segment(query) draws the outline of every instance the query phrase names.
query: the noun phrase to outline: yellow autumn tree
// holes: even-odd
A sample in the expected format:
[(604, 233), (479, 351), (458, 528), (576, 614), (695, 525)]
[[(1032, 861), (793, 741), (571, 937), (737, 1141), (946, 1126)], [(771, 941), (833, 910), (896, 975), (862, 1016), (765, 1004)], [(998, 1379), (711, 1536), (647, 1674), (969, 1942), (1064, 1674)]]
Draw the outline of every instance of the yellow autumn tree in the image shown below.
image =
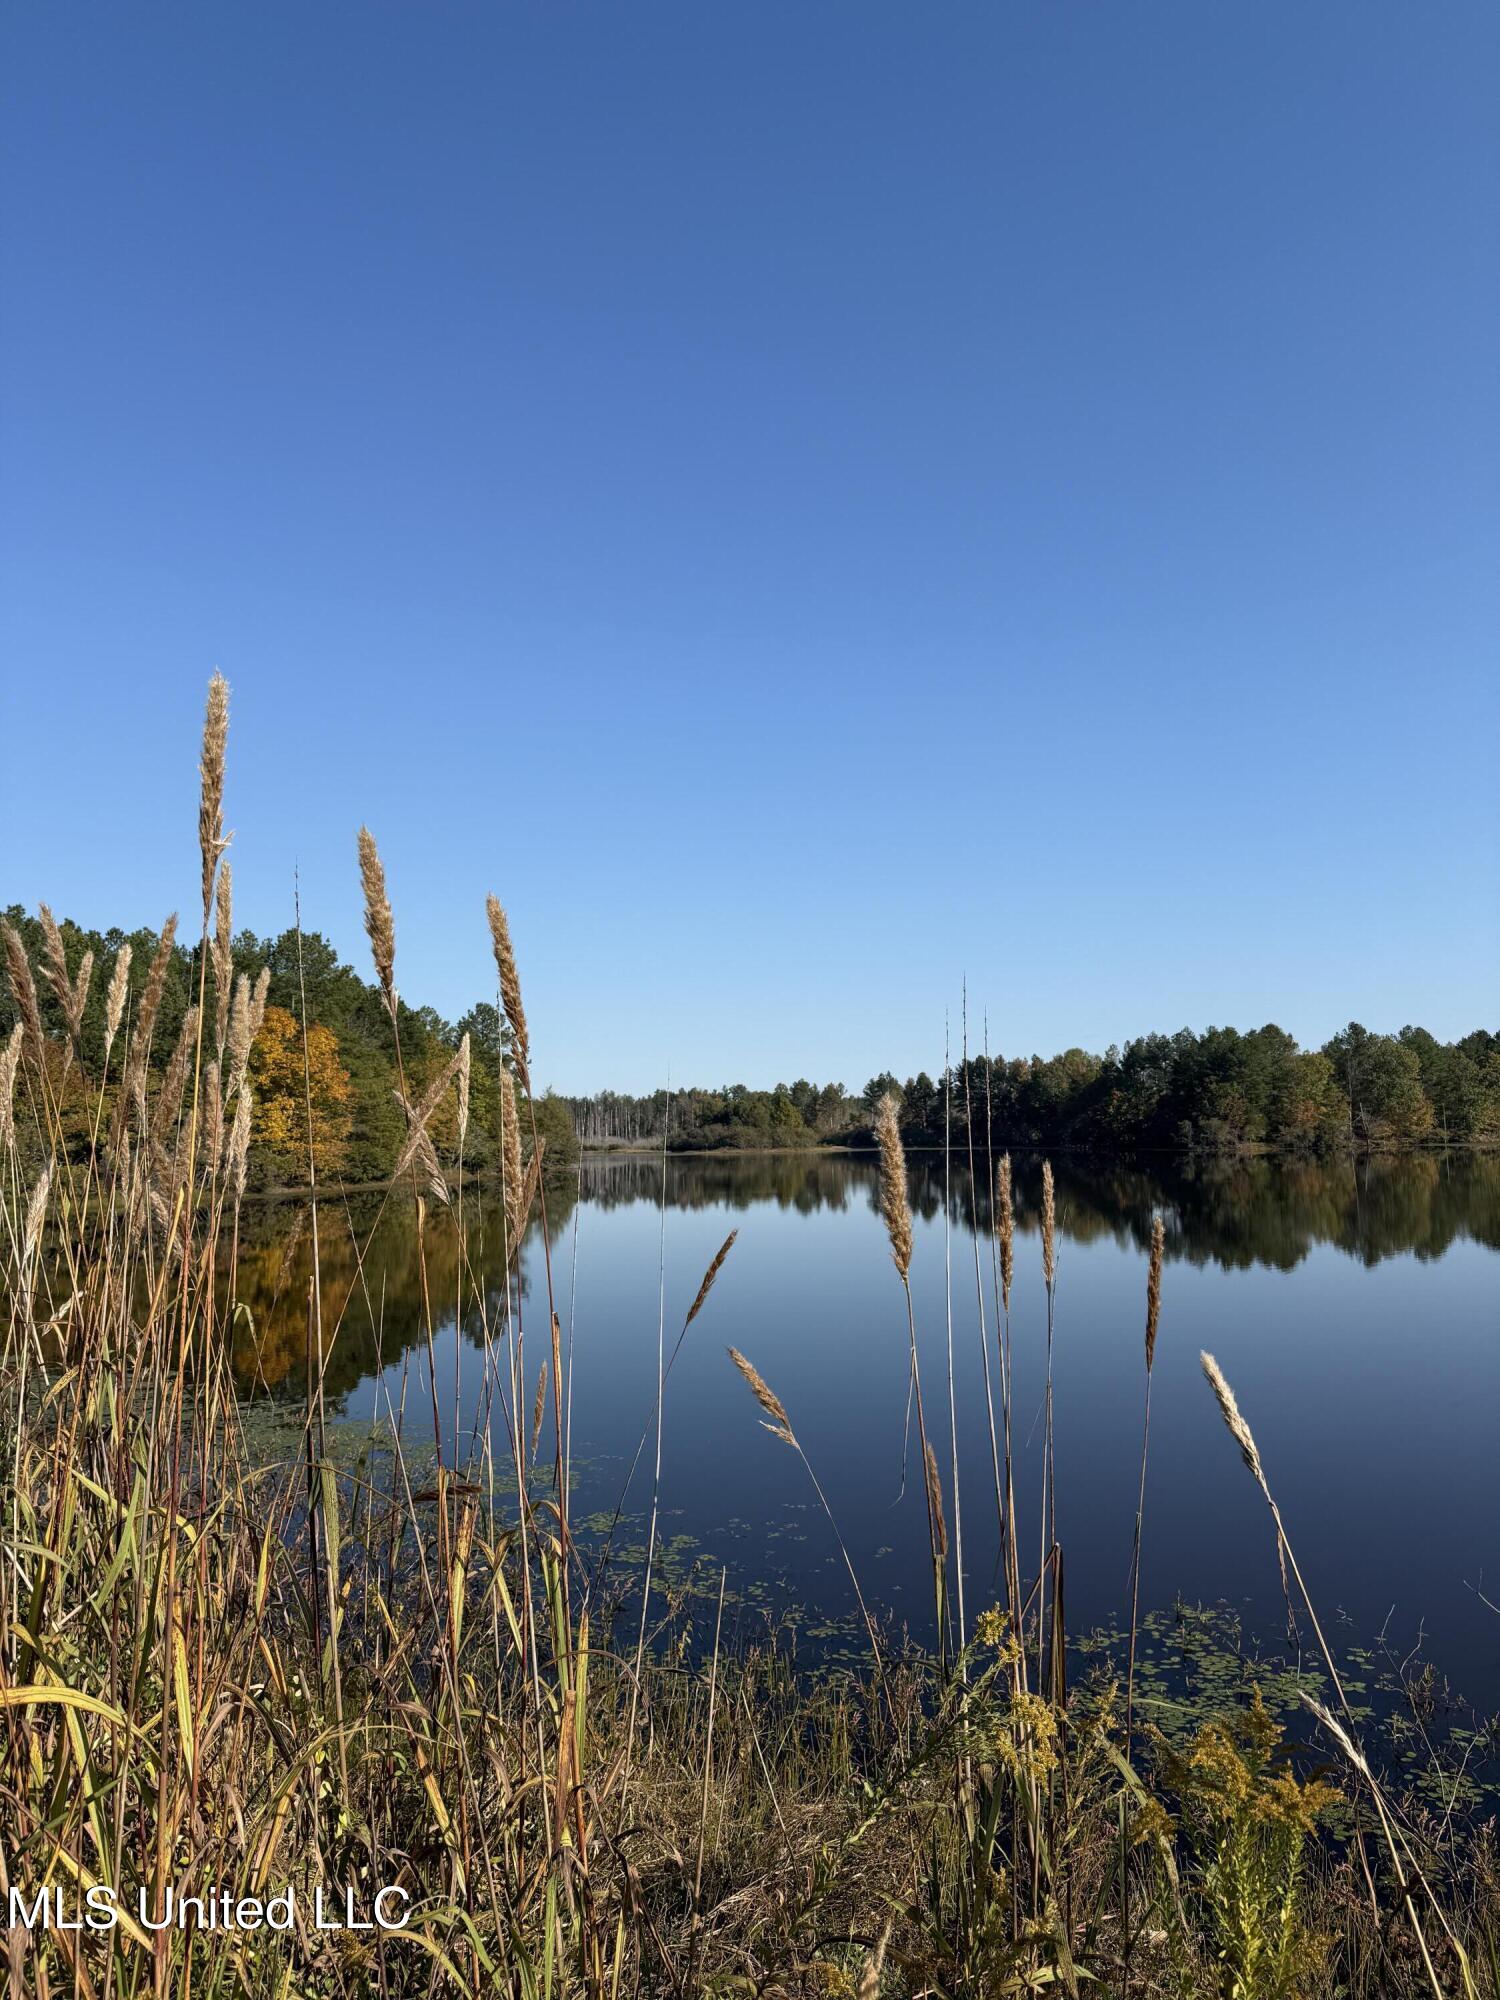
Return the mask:
[(340, 1062), (338, 1040), (328, 1028), (317, 1024), (308, 1029), (305, 1068), (302, 1033), (292, 1013), (275, 1005), (267, 1007), (260, 1032), (251, 1051), (250, 1072), (253, 1095), (252, 1139), (268, 1151), (305, 1164), (308, 1148), (308, 1099), (311, 1095), (312, 1156), (319, 1175), (338, 1173), (344, 1164), (351, 1124), (349, 1075)]

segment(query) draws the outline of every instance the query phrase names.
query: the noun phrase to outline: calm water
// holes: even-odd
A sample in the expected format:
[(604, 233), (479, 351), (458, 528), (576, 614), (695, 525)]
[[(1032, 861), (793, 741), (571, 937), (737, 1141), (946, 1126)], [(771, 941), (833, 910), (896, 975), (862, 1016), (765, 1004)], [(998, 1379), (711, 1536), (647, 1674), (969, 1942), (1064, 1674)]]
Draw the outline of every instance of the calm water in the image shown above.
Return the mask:
[[(1060, 1238), (1055, 1357), (1058, 1508), (1071, 1629), (1111, 1620), (1126, 1604), (1141, 1426), (1145, 1250), (1154, 1209), (1165, 1214), (1168, 1252), (1153, 1404), (1142, 1601), (1228, 1600), (1271, 1639), (1283, 1624), (1270, 1521), (1200, 1378), (1198, 1349), (1216, 1352), (1247, 1414), (1319, 1611), (1361, 1641), (1382, 1629), (1402, 1652), (1424, 1635), (1429, 1656), (1477, 1703), (1500, 1699), (1500, 1618), (1477, 1593), (1500, 1601), (1500, 1161), (1426, 1158), (1358, 1164), (1058, 1168)], [(585, 1163), (580, 1198), (549, 1196), (558, 1310), (576, 1352), (572, 1421), (581, 1509), (612, 1508), (652, 1403), (663, 1243), (668, 1351), (708, 1262), (731, 1227), (740, 1238), (668, 1381), (663, 1460), (664, 1532), (716, 1577), (723, 1561), (752, 1616), (794, 1604), (840, 1619), (851, 1607), (848, 1579), (795, 1455), (769, 1437), (724, 1348), (741, 1347), (782, 1398), (829, 1497), (871, 1602), (922, 1631), (929, 1610), (924, 1509), (917, 1481), (899, 1498), (908, 1367), (904, 1306), (875, 1207), (872, 1163), (832, 1158), (681, 1159), (661, 1164), (629, 1156)], [(972, 1195), (956, 1175), (945, 1229), (941, 1162), (913, 1161), (914, 1288), (930, 1427), (947, 1477), (946, 1291), (951, 1290), (969, 1618), (995, 1600), (995, 1516), (976, 1295)], [(411, 1432), (432, 1420), (410, 1210), (322, 1211), (325, 1311), (336, 1322), (327, 1382), (350, 1420), (386, 1416), (404, 1400)], [(304, 1344), (306, 1243), (286, 1246), (292, 1211), (259, 1212), (246, 1289), (259, 1333), (235, 1352), (242, 1387), (296, 1395)], [(1025, 1549), (1036, 1545), (1046, 1313), (1036, 1221), (1040, 1163), (1021, 1163), (1014, 1311), (1018, 1501)], [(482, 1375), (474, 1312), (459, 1333), (457, 1233), (430, 1240), (439, 1406), (472, 1425)], [(541, 1360), (546, 1320), (540, 1230), (523, 1252), (528, 1374)], [(485, 1221), (470, 1203), (469, 1260), (496, 1299), (502, 1280)], [(627, 1504), (631, 1540), (649, 1503), (649, 1446)], [(986, 1329), (994, 1340), (987, 1210), (980, 1245)], [(349, 1247), (375, 1226), (361, 1280)]]

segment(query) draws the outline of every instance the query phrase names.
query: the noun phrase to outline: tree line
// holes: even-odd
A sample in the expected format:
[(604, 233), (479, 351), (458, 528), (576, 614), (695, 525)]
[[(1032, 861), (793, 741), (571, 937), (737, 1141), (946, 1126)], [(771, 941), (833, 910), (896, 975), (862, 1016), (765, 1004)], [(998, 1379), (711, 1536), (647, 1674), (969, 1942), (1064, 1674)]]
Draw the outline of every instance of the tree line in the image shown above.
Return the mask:
[(903, 1082), (889, 1070), (871, 1078), (859, 1093), (802, 1079), (764, 1091), (737, 1084), (631, 1096), (610, 1092), (565, 1100), (575, 1128), (586, 1144), (662, 1144), (674, 1151), (867, 1142), (875, 1106), (887, 1092), (896, 1098), (908, 1146), (967, 1145), (970, 1131), (987, 1142), (1106, 1152), (1146, 1149), (1217, 1151), (1259, 1146), (1303, 1150), (1500, 1142), (1500, 1034), (1482, 1029), (1446, 1044), (1419, 1026), (1384, 1035), (1352, 1022), (1318, 1049), (1305, 1049), (1274, 1023), (1244, 1034), (1230, 1027), (1143, 1036), (1099, 1055), (1075, 1047), (1053, 1057), (967, 1057), (932, 1076), (924, 1070)]
[[(1075, 1047), (1052, 1057), (975, 1056), (903, 1080), (886, 1070), (857, 1091), (804, 1078), (763, 1091), (740, 1085), (537, 1099), (538, 1121), (554, 1171), (576, 1159), (576, 1144), (666, 1145), (670, 1150), (757, 1150), (865, 1143), (879, 1098), (894, 1095), (908, 1146), (967, 1145), (970, 1131), (987, 1143), (1094, 1151), (1371, 1148), (1500, 1142), (1500, 1034), (1482, 1029), (1445, 1044), (1420, 1026), (1382, 1035), (1353, 1022), (1318, 1049), (1305, 1049), (1277, 1026), (1146, 1035), (1097, 1055)], [(234, 970), (261, 984), (264, 1010), (252, 1054), (252, 1183), (289, 1186), (306, 1179), (309, 1091), (312, 1099), (313, 1155), (320, 1172), (358, 1185), (387, 1179), (405, 1134), (390, 1020), (380, 993), (313, 930), (261, 937), (246, 928), (232, 939)], [(495, 1162), (499, 1143), (499, 1068), (506, 1060), (508, 1032), (494, 1002), (479, 1001), (456, 1022), (402, 1001), (397, 1008), (407, 1094), (420, 1096), (467, 1032), (472, 1049), (471, 1120), (463, 1167), (482, 1174)], [(102, 1067), (106, 978), (121, 949), (131, 947), (131, 989), (138, 993), (159, 943), (152, 930), (98, 932), (64, 921), (59, 929), (71, 970), (91, 951), (97, 968), (82, 1015), (82, 1044), (93, 1075)], [(153, 1066), (165, 1066), (199, 982), (199, 945), (173, 945), (152, 1043)], [(37, 992), (62, 1102), (76, 1142), (86, 1145), (91, 1109), (68, 1101), (69, 1037), (60, 1001), (44, 978)], [(44, 963), (45, 938), (40, 920), (13, 905), (5, 913), (35, 966)], [(458, 1167), (456, 1122), (451, 1101), (436, 1113), (432, 1133), (443, 1165)], [(0, 1037), (8, 1036), (18, 1013), (9, 982), (0, 987)]]
[[(232, 938), (233, 969), (257, 987), (264, 1005), (248, 1068), (253, 1098), (249, 1184), (263, 1188), (299, 1185), (307, 1180), (310, 1096), (312, 1154), (320, 1176), (359, 1185), (388, 1179), (407, 1130), (397, 1095), (404, 1072), (406, 1094), (415, 1101), (440, 1073), (467, 1032), (471, 1046), (470, 1123), (461, 1162), (465, 1173), (484, 1173), (497, 1164), (500, 1141), (499, 1068), (507, 1059), (509, 1033), (494, 1002), (479, 1002), (457, 1021), (399, 1001), (400, 1073), (388, 1013), (378, 988), (347, 965), (319, 932), (290, 929), (264, 938), (245, 928)], [(131, 951), (126, 1028), (161, 938), (155, 931), (90, 930), (65, 920), (58, 926), (71, 973), (91, 951), (95, 967), (83, 1011), (81, 1038), (86, 1067), (92, 1077), (104, 1073), (105, 998), (110, 970), (125, 947)], [(35, 981), (49, 1065), (66, 1140), (86, 1152), (97, 1106), (79, 1087), (62, 1005), (46, 977)], [(159, 1074), (169, 1061), (185, 1015), (198, 995), (201, 946), (173, 944), (152, 1038), (150, 1069)], [(535, 1105), (548, 1171), (565, 1169), (577, 1156), (572, 1125), (562, 1100), (548, 1093)], [(453, 1172), (459, 1167), (455, 1108), (450, 1095), (438, 1106), (429, 1129), (442, 1165)], [(34, 968), (46, 963), (43, 925), (15, 904), (4, 912)], [(0, 984), (0, 1041), (8, 1037), (19, 1015), (10, 979)], [(117, 1052), (114, 1075), (105, 1081), (107, 1100), (119, 1085)], [(529, 1116), (522, 1127), (529, 1148)]]

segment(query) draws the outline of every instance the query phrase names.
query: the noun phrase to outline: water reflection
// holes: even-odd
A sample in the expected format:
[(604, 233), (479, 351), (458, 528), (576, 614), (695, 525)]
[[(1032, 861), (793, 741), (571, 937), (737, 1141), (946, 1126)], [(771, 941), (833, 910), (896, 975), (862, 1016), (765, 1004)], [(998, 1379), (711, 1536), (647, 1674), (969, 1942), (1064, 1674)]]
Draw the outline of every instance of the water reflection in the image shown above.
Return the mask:
[[(1500, 1623), (1476, 1592), (1492, 1593), (1500, 1494), (1492, 1437), (1500, 1364), (1495, 1308), (1500, 1232), (1500, 1159), (1457, 1155), (1325, 1162), (1057, 1159), (1060, 1300), (1056, 1349), (1058, 1516), (1076, 1630), (1118, 1616), (1129, 1568), (1138, 1471), (1146, 1246), (1153, 1211), (1165, 1216), (1169, 1257), (1155, 1379), (1142, 1605), (1230, 1600), (1249, 1629), (1273, 1639), (1282, 1622), (1278, 1574), (1264, 1509), (1224, 1432), (1197, 1365), (1200, 1347), (1218, 1354), (1251, 1421), (1315, 1596), (1346, 1632), (1366, 1639), (1386, 1622), (1404, 1650), (1425, 1634), (1442, 1667), (1477, 1696), (1500, 1684)], [(578, 1358), (570, 1386), (578, 1519), (610, 1515), (627, 1488), (617, 1555), (643, 1541), (653, 1453), (632, 1488), (625, 1475), (654, 1404), (660, 1259), (669, 1347), (708, 1263), (732, 1226), (740, 1238), (671, 1375), (664, 1430), (663, 1534), (714, 1585), (724, 1563), (749, 1606), (842, 1619), (851, 1609), (843, 1564), (791, 1455), (768, 1441), (725, 1346), (748, 1353), (788, 1406), (873, 1604), (921, 1636), (931, 1616), (923, 1504), (917, 1483), (901, 1481), (910, 1357), (904, 1308), (878, 1214), (871, 1158), (779, 1155), (657, 1158), (589, 1158), (574, 1185), (547, 1190), (558, 1312)], [(491, 1200), (469, 1189), (462, 1218), (429, 1216), (424, 1240), (431, 1351), (414, 1214), (407, 1202), (322, 1203), (319, 1220), (328, 1397), (351, 1434), (404, 1410), (413, 1444), (437, 1412), (446, 1450), (462, 1455), (487, 1404), (474, 1342), (504, 1324), (508, 1285), (524, 1311), (529, 1385), (547, 1332), (540, 1226), (507, 1275)], [(945, 1384), (951, 1319), (969, 1604), (994, 1601), (998, 1553), (982, 1358), (993, 1351), (987, 1177), (945, 1170), (930, 1154), (912, 1159), (915, 1318), (924, 1373)], [(232, 1359), (241, 1389), (264, 1405), (296, 1401), (307, 1379), (311, 1246), (294, 1205), (246, 1209)], [(1046, 1318), (1037, 1235), (1041, 1158), (1015, 1161), (1020, 1233), (1014, 1294), (1016, 1499), (1023, 1547), (1038, 1547)]]
[[(1480, 1155), (1418, 1156), (1331, 1161), (1173, 1160), (1146, 1165), (1063, 1158), (1055, 1161), (1059, 1225), (1065, 1241), (1144, 1250), (1158, 1209), (1166, 1218), (1168, 1259), (1226, 1270), (1292, 1270), (1325, 1244), (1370, 1267), (1397, 1256), (1437, 1259), (1461, 1239), (1500, 1249), (1500, 1157)], [(427, 1336), (414, 1210), (407, 1201), (369, 1196), (321, 1206), (319, 1236), (328, 1390), (336, 1397), (379, 1371)], [(233, 1362), (242, 1393), (298, 1393), (306, 1382), (311, 1236), (299, 1204), (272, 1202), (246, 1208), (241, 1231)], [(669, 1206), (675, 1210), (749, 1210), (764, 1203), (801, 1216), (875, 1209), (875, 1173), (869, 1156), (787, 1155), (672, 1157), (664, 1164)], [(451, 1216), (428, 1217), (425, 1242), (427, 1284), (436, 1327), (462, 1322), (471, 1338), (503, 1320), (507, 1287), (524, 1302), (539, 1278), (539, 1224), (507, 1280), (493, 1205), (482, 1193), (468, 1195), (463, 1227)], [(548, 1226), (555, 1250), (565, 1250), (577, 1201), (601, 1212), (661, 1203), (664, 1167), (656, 1156), (623, 1155), (584, 1160), (577, 1182), (548, 1188)], [(992, 1226), (987, 1176), (955, 1165), (947, 1177), (949, 1214), (964, 1231)], [(943, 1214), (945, 1173), (940, 1157), (915, 1155), (910, 1166), (913, 1212), (929, 1224)], [(1040, 1155), (1015, 1161), (1016, 1224), (1024, 1236), (1038, 1229)]]

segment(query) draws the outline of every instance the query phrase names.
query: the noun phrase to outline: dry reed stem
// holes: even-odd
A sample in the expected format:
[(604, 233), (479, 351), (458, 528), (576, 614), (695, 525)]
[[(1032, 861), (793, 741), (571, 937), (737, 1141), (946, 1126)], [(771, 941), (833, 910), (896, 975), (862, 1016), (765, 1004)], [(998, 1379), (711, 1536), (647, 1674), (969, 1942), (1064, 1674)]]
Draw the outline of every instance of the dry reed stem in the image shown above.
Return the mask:
[(1054, 1284), (1056, 1275), (1055, 1202), (1055, 1189), (1053, 1173), (1050, 1161), (1044, 1161), (1042, 1168), (1041, 1222), (1044, 1280), (1049, 1288)]
[(1147, 1313), (1145, 1335), (1145, 1356), (1148, 1373), (1153, 1367), (1160, 1315), (1162, 1271), (1164, 1248), (1164, 1221), (1159, 1213), (1153, 1220), (1147, 1287)]
[(700, 1312), (738, 1235), (737, 1228), (729, 1234), (709, 1265), (684, 1321), (684, 1333)]
[(783, 1442), (795, 1448), (799, 1448), (784, 1406), (751, 1362), (738, 1350), (732, 1346), (727, 1349), (728, 1355), (747, 1383), (769, 1421), (762, 1426)]
[(913, 1240), (905, 1161), (894, 1097), (886, 1092), (877, 1107), (875, 1129), (880, 1155), (879, 1206), (887, 1229), (893, 1260), (903, 1280), (907, 1278), (912, 1258)]
[(486, 906), (503, 1007), (513, 1038), (513, 1055), (518, 1075), (529, 1091), (529, 1035), (522, 1001), (518, 971), (506, 914), (497, 897), (490, 893)]
[(205, 717), (200, 768), (199, 842), (200, 846), (203, 920), (206, 927), (212, 905), (215, 869), (228, 843), (223, 831), (222, 810), (225, 752), (228, 726), (228, 684), (217, 670), (210, 681)]
[(395, 1019), (397, 999), (394, 983), (394, 924), (382, 865), (374, 838), (367, 827), (361, 826), (358, 836), (359, 863), (365, 906), (364, 921), (380, 986), (388, 1009)]

